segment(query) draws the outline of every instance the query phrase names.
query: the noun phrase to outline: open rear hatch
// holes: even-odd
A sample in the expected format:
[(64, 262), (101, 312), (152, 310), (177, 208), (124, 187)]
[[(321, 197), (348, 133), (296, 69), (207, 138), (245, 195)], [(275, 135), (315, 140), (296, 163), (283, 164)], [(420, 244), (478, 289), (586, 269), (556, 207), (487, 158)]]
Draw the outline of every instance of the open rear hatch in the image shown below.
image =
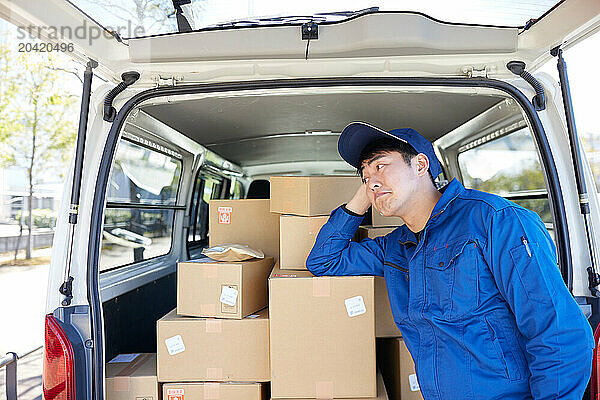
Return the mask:
[[(600, 1), (574, 0), (559, 2), (525, 2), (531, 15), (510, 20), (514, 25), (493, 24), (493, 14), (507, 15), (509, 7), (494, 1), (482, 1), (480, 7), (466, 7), (463, 20), (457, 17), (446, 23), (441, 12), (435, 19), (417, 11), (436, 11), (414, 6), (408, 10), (386, 11), (374, 9), (337, 16), (334, 20), (313, 13), (303, 17), (257, 18), (205, 26), (201, 24), (203, 15), (192, 18), (192, 12), (183, 6), (169, 8), (169, 2), (162, 2), (166, 16), (159, 34), (153, 36), (135, 37), (153, 31), (141, 28), (124, 13), (112, 12), (86, 0), (32, 0), (24, 2), (0, 0), (0, 16), (19, 26), (26, 33), (54, 43), (73, 43), (74, 51), (68, 54), (81, 61), (96, 60), (100, 65), (98, 70), (115, 81), (120, 81), (120, 74), (125, 71), (139, 71), (142, 75), (140, 82), (154, 83), (162, 78), (190, 82), (285, 77), (342, 76), (390, 74), (409, 76), (510, 76), (505, 64), (512, 60), (524, 61), (529, 71), (535, 70), (551, 57), (548, 51), (555, 46), (569, 47), (596, 31), (600, 24)], [(302, 27), (308, 21), (316, 21), (318, 33), (309, 40)], [(475, 12), (480, 12), (482, 24), (474, 24)], [(199, 26), (197, 30), (188, 32), (194, 25)], [(185, 21), (191, 21), (190, 27), (185, 28)], [(122, 10), (130, 6), (125, 1)], [(453, 4), (453, 9), (464, 9)], [(305, 63), (306, 57), (314, 62)]]

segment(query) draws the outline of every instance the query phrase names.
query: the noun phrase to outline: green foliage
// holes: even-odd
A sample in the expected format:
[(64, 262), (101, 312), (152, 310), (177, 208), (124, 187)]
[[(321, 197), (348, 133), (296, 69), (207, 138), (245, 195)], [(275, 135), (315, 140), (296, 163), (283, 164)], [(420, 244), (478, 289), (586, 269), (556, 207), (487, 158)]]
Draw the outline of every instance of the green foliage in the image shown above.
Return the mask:
[[(532, 190), (544, 190), (546, 187), (543, 175), (538, 163), (536, 163), (528, 168), (520, 170), (518, 174), (509, 174), (501, 173), (485, 181), (478, 179), (472, 178), (471, 188), (495, 194), (504, 195), (511, 193)], [(518, 204), (537, 213), (544, 222), (551, 223), (552, 218), (548, 199), (525, 199), (514, 201)]]
[(483, 181), (473, 178), (472, 184), (471, 188), (497, 194), (531, 190), (545, 189), (545, 183), (543, 175), (539, 167), (539, 164), (535, 163), (534, 165), (528, 168), (520, 170), (518, 174), (506, 174), (502, 173), (496, 175), (490, 179)]
[(76, 136), (77, 103), (79, 96), (74, 93), (70, 94), (64, 89), (74, 86), (69, 84), (73, 77), (63, 72), (63, 67), (67, 61), (61, 56), (51, 53), (18, 53), (16, 44), (6, 32), (0, 41), (0, 149), (0, 164), (5, 167), (14, 165), (25, 168), (28, 173), (31, 185), (50, 175), (59, 176), (64, 174), (66, 164), (71, 154)]
[[(33, 223), (34, 227), (39, 228), (53, 228), (56, 224), (56, 215), (52, 210), (48, 209), (34, 209), (32, 213), (33, 215)], [(29, 213), (26, 211), (23, 215), (23, 225), (28, 227), (28, 220)], [(18, 223), (21, 219), (21, 212), (22, 211), (18, 210), (15, 216), (15, 221)]]

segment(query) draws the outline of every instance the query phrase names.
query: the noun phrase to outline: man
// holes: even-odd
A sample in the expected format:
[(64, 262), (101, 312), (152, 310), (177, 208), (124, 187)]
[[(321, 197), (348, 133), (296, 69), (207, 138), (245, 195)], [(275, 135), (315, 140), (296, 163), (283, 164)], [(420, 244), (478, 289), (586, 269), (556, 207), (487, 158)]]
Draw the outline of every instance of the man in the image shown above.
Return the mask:
[[(442, 172), (430, 142), (412, 129), (399, 129), (387, 132), (364, 123), (352, 123), (343, 130), (338, 143), (339, 155), (360, 172), (363, 184), (351, 200), (334, 211), (320, 232), (306, 263), (308, 269), (316, 275), (373, 275), (385, 277), (393, 316), (415, 361), (419, 383), (424, 399), (581, 399), (590, 377), (594, 342), (590, 326), (563, 282), (557, 266), (556, 248), (543, 223), (536, 214), (498, 196), (465, 188), (455, 178), (438, 192), (432, 180)], [(400, 216), (406, 224), (383, 237), (350, 242), (370, 205), (384, 216)]]

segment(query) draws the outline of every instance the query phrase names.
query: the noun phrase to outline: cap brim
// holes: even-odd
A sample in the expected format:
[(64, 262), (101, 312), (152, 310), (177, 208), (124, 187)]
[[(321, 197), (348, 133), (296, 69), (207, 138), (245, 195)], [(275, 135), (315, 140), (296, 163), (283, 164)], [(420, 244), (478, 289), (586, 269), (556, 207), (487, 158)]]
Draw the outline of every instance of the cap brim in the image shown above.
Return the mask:
[(349, 164), (358, 169), (360, 155), (365, 146), (375, 139), (382, 138), (393, 138), (400, 141), (405, 141), (381, 129), (363, 122), (352, 122), (343, 129), (338, 140), (338, 151), (341, 157)]

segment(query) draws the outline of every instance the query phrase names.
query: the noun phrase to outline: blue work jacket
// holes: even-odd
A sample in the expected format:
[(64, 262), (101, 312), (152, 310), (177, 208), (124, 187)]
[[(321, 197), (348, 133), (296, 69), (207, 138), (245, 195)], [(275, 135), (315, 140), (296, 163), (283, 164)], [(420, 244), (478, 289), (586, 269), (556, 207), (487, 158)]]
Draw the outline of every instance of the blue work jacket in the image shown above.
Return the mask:
[(465, 188), (455, 178), (445, 188), (418, 240), (405, 225), (382, 237), (354, 242), (350, 241), (363, 218), (352, 215), (340, 207), (333, 211), (327, 223), (322, 227), (306, 263), (307, 268), (315, 275), (367, 275), (384, 276), (394, 319), (414, 360), (421, 392), (426, 400), (473, 399), (581, 399), (590, 378), (594, 343), (591, 327), (562, 280), (557, 263), (556, 248), (539, 215), (498, 196)]

